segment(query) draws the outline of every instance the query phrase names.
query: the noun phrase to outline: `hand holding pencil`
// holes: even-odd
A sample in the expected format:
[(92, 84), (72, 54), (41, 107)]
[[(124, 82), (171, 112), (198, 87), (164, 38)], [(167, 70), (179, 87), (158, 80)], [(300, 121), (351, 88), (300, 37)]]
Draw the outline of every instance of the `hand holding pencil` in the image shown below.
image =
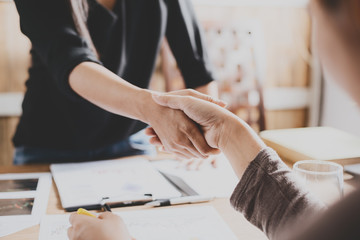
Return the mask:
[(79, 209), (77, 213), (71, 214), (69, 219), (71, 226), (68, 230), (68, 236), (70, 240), (96, 240), (100, 239), (105, 240), (135, 240), (130, 235), (125, 224), (122, 219), (118, 216), (110, 212), (106, 212), (101, 214), (97, 217), (93, 214), (84, 209)]

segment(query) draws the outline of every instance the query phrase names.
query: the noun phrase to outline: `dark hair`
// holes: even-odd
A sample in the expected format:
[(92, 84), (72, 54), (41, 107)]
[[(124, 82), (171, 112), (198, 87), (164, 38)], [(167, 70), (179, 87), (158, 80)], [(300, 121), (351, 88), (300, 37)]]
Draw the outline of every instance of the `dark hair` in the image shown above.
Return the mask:
[(76, 29), (79, 34), (85, 39), (89, 46), (92, 51), (98, 56), (97, 50), (96, 49), (91, 38), (87, 25), (87, 20), (89, 8), (87, 0), (68, 0), (68, 2), (74, 23)]

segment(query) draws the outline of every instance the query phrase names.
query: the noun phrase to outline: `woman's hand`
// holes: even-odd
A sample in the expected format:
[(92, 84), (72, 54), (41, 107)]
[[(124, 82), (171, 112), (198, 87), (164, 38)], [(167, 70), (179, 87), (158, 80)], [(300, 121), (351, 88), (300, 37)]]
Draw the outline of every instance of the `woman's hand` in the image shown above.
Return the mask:
[[(178, 109), (183, 111), (185, 115), (195, 122), (200, 125), (205, 137), (206, 141), (209, 145), (211, 147), (218, 150), (221, 146), (220, 142), (222, 134), (224, 124), (226, 119), (232, 117), (232, 115), (229, 111), (224, 108), (219, 106), (221, 104), (215, 104), (211, 101), (209, 101), (204, 97), (208, 96), (201, 94), (194, 94), (191, 96), (185, 94), (181, 91), (173, 92), (159, 95), (157, 94), (153, 94), (153, 98), (155, 102), (162, 106), (174, 109)], [(154, 136), (150, 140), (151, 143), (156, 144), (160, 144), (159, 139)], [(146, 130), (147, 135), (155, 135), (151, 128)]]
[[(156, 144), (161, 144), (164, 148), (164, 150), (173, 153), (182, 158), (190, 159), (193, 158), (206, 158), (212, 154), (217, 154), (220, 152), (217, 148), (210, 145), (206, 141), (202, 132), (198, 125), (181, 111), (162, 106), (155, 103), (153, 104), (148, 104), (147, 114), (143, 114), (148, 116), (146, 122), (152, 127), (153, 135), (157, 137), (152, 138), (151, 143)], [(209, 96), (200, 93), (193, 90), (180, 90), (172, 93), (181, 96), (195, 96), (217, 104), (221, 106), (226, 105), (222, 102), (214, 99)], [(153, 102), (152, 97), (149, 101)]]
[[(159, 104), (170, 108), (182, 110), (188, 117), (201, 126), (203, 133), (208, 144), (213, 148), (222, 150), (230, 161), (238, 177), (241, 178), (243, 173), (248, 165), (265, 146), (254, 131), (242, 120), (224, 108), (210, 102), (197, 97), (180, 95), (176, 93), (169, 93), (160, 95), (154, 94), (153, 96), (154, 100)], [(151, 142), (155, 142), (158, 141), (154, 135)]]
[(107, 213), (100, 214), (98, 218), (91, 217), (74, 213), (70, 217), (70, 222), (72, 226), (68, 230), (68, 236), (70, 240), (126, 240), (132, 240), (126, 226), (123, 221), (120, 217), (112, 213), (106, 212)]

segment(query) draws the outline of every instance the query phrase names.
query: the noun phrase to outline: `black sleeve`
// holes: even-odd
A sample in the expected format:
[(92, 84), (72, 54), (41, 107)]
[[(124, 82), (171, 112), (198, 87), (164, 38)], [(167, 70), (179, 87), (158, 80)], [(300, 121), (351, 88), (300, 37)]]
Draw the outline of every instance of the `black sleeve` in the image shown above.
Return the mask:
[(71, 97), (79, 97), (72, 90), (68, 81), (68, 77), (71, 71), (74, 67), (82, 62), (89, 61), (101, 64), (84, 39), (80, 37), (76, 30), (71, 16), (70, 7), (66, 0), (14, 0), (19, 13), (21, 30), (31, 41), (33, 49), (47, 67), (54, 80), (56, 85), (62, 93)]
[(210, 63), (204, 44), (200, 27), (196, 18), (195, 12), (191, 3), (190, 0), (167, 0), (168, 10), (168, 18), (166, 32), (167, 39), (181, 71), (185, 81), (186, 87), (193, 88), (204, 85), (214, 80)]

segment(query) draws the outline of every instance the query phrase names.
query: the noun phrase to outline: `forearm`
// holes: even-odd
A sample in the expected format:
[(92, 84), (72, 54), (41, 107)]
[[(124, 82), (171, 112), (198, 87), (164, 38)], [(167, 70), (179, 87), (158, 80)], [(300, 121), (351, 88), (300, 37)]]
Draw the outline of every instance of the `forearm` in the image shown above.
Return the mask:
[(69, 77), (69, 83), (72, 89), (83, 98), (104, 109), (115, 114), (116, 114), (146, 122), (146, 115), (144, 112), (145, 103), (153, 102), (149, 91), (137, 87), (125, 81), (115, 74), (98, 64), (90, 62), (83, 62), (74, 68)]
[(285, 234), (285, 225), (294, 223), (303, 217), (308, 217), (313, 213), (317, 213), (322, 208), (322, 204), (316, 199), (309, 195), (308, 191), (299, 184), (291, 170), (284, 164), (276, 153), (272, 149), (268, 148), (252, 129), (244, 122), (235, 116), (231, 115), (223, 126), (228, 128), (223, 133), (229, 137), (220, 140), (221, 148), (227, 157), (240, 180), (231, 198), (231, 202), (235, 209), (241, 212), (249, 221), (267, 234), (270, 239), (277, 239)]
[(251, 127), (242, 120), (232, 114), (230, 114), (225, 118), (223, 126), (222, 135), (219, 142), (220, 148), (224, 153), (230, 162), (235, 172), (240, 180), (246, 169), (250, 163), (257, 155), (260, 151), (266, 147), (266, 146), (263, 142), (251, 128)]
[(165, 148), (167, 150), (189, 158), (200, 157), (202, 158), (216, 150), (211, 148), (206, 142), (203, 135), (193, 121), (190, 120), (182, 111), (172, 109), (156, 104), (153, 99), (150, 91), (139, 88), (127, 82), (100, 65), (88, 62), (85, 62), (78, 65), (71, 73), (69, 79), (71, 88), (79, 95), (96, 105), (106, 110), (119, 115), (140, 120), (152, 126), (156, 134)]
[(308, 190), (298, 183), (296, 178), (290, 169), (284, 164), (276, 153), (271, 148), (265, 148), (259, 153), (246, 169), (239, 183), (236, 187), (231, 197), (231, 203), (235, 209), (243, 214), (246, 219), (263, 231), (271, 239), (287, 239), (288, 233), (292, 231), (294, 226), (298, 226), (299, 223), (304, 224), (302, 220), (309, 220), (314, 214), (318, 214), (323, 207), (323, 204), (309, 194)]

